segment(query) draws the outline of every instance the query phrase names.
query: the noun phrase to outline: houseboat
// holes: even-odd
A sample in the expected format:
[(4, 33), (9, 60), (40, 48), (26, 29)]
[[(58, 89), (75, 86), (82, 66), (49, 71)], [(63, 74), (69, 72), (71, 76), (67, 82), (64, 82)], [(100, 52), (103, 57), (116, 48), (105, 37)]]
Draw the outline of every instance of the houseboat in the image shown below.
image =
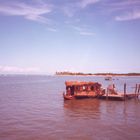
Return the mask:
[(66, 88), (66, 93), (63, 93), (63, 96), (65, 100), (70, 100), (76, 98), (74, 99), (89, 98), (94, 98), (102, 95), (105, 94), (105, 89), (104, 91), (101, 87), (101, 86), (102, 85), (97, 82), (89, 82), (73, 81), (67, 81), (65, 82)]

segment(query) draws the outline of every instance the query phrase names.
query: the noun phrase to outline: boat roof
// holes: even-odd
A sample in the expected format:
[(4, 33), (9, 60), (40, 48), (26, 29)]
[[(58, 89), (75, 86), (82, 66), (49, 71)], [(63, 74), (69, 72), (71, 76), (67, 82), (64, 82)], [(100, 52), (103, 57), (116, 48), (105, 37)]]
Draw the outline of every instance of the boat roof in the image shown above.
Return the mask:
[(94, 85), (96, 84), (101, 85), (97, 82), (92, 82), (78, 81), (66, 81), (65, 84), (67, 86), (79, 86), (90, 85)]

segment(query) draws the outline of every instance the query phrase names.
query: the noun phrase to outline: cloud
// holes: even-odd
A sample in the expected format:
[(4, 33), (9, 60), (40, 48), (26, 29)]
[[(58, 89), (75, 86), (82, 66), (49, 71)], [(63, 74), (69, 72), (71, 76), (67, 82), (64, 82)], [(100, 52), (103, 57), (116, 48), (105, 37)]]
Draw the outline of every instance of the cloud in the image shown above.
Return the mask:
[(74, 1), (70, 2), (72, 1), (62, 4), (64, 5), (60, 6), (65, 15), (67, 15), (69, 17), (73, 17), (76, 13), (82, 9), (83, 9), (92, 4), (94, 4), (100, 1), (101, 0), (77, 0), (79, 1)]
[(140, 1), (138, 0), (122, 0), (124, 1), (119, 0), (117, 1), (112, 1), (104, 2), (102, 6), (104, 7), (103, 9), (105, 10), (103, 11), (104, 13), (109, 12), (110, 15), (113, 15), (115, 20), (118, 21), (122, 21), (135, 20), (140, 18)]
[(33, 5), (29, 4), (31, 5), (24, 3), (14, 2), (10, 3), (11, 2), (7, 3), (1, 3), (0, 6), (0, 14), (11, 16), (22, 16), (26, 19), (36, 21), (43, 23), (47, 23), (48, 22), (47, 17), (46, 19), (43, 15), (51, 12), (51, 7), (48, 5), (40, 3), (36, 4), (31, 4)]
[(79, 6), (77, 4), (79, 3), (74, 2), (76, 3), (69, 3), (62, 5), (64, 6), (59, 6), (62, 8), (60, 8), (65, 15), (69, 17), (73, 17), (78, 10), (79, 10)]
[(92, 32), (83, 31), (79, 32), (81, 34), (79, 35), (91, 36), (96, 35)]
[(0, 66), (0, 73), (36, 73), (40, 71), (39, 68), (33, 67), (28, 67), (24, 68), (13, 66)]
[(102, 8), (103, 8), (110, 11), (110, 12), (121, 11), (123, 11), (121, 12), (131, 10), (138, 9), (139, 9), (140, 5), (140, 1), (138, 0), (125, 0), (121, 1), (123, 0), (113, 1), (110, 0), (102, 2), (100, 6), (102, 6)]
[(82, 27), (72, 26), (73, 29), (77, 31), (80, 35), (88, 36), (92, 36), (96, 34), (94, 33), (90, 31), (88, 31), (90, 30), (84, 27)]
[(116, 16), (115, 19), (117, 21), (124, 21), (133, 20), (140, 19), (140, 11), (132, 11), (134, 12), (129, 12), (120, 16)]
[(52, 27), (48, 27), (47, 30), (53, 32), (57, 32), (57, 29)]
[(83, 0), (79, 2), (79, 6), (82, 8), (84, 8), (92, 4), (94, 4), (100, 1), (101, 0)]
[(109, 16), (112, 17), (112, 15), (114, 19), (118, 21), (128, 20), (132, 20), (139, 19), (140, 0), (103, 0), (105, 1), (97, 0), (78, 0), (76, 1), (68, 2), (63, 4), (62, 7), (60, 6), (61, 7), (63, 12), (69, 17), (74, 17), (75, 15), (82, 14), (82, 9), (84, 13), (85, 11), (84, 7), (85, 8), (88, 8), (88, 6), (93, 5), (97, 3), (99, 4), (94, 6), (96, 6), (95, 9), (93, 7), (93, 10), (96, 10), (96, 12), (94, 11), (93, 15)]

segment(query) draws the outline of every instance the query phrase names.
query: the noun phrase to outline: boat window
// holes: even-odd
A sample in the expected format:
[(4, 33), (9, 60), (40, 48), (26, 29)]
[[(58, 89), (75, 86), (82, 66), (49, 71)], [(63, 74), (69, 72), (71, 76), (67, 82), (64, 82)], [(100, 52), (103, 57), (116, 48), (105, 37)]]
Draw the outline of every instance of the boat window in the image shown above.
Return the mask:
[(80, 89), (80, 87), (78, 86), (76, 86), (76, 91), (79, 91)]
[(91, 87), (89, 86), (87, 86), (87, 90), (90, 91), (91, 89)]
[(85, 88), (87, 87), (83, 86), (83, 90), (87, 89)]
[(74, 86), (72, 86), (71, 89), (71, 95), (74, 95)]
[(66, 90), (70, 91), (70, 87), (68, 86), (67, 85)]
[(71, 87), (69, 85), (67, 88), (66, 86), (66, 91), (67, 95), (70, 95), (71, 93)]
[(94, 86), (91, 86), (91, 90), (93, 91), (94, 90)]

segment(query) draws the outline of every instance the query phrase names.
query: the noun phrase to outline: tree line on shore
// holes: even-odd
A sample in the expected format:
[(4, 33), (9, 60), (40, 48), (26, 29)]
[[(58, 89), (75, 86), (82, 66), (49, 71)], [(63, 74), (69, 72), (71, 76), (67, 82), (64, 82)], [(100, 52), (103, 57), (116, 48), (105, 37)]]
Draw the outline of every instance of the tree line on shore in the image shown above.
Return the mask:
[(91, 76), (89, 75), (102, 76), (140, 76), (140, 73), (89, 73), (75, 72), (71, 72), (66, 71), (62, 72), (56, 72), (56, 75), (78, 75), (89, 76), (87, 75)]

